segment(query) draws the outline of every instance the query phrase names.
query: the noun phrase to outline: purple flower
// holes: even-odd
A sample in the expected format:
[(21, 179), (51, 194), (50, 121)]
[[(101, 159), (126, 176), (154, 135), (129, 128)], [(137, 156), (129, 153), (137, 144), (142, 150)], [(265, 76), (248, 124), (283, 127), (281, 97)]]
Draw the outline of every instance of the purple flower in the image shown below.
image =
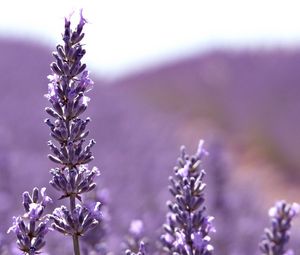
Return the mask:
[(70, 169), (66, 168), (63, 170), (57, 168), (50, 171), (53, 177), (50, 183), (55, 189), (63, 193), (60, 199), (72, 196), (72, 195), (81, 200), (81, 194), (88, 192), (92, 190), (96, 187), (96, 183), (94, 182), (94, 178), (100, 174), (100, 173), (96, 167), (92, 168), (92, 170), (88, 170), (86, 166), (81, 165), (76, 169)]
[(47, 156), (58, 166), (51, 170), (52, 178), (50, 183), (55, 189), (61, 193), (60, 199), (66, 198), (70, 198), (70, 210), (63, 206), (56, 208), (51, 216), (53, 228), (61, 233), (73, 236), (74, 254), (79, 255), (80, 253), (79, 241), (78, 237), (85, 233), (99, 222), (101, 218), (100, 207), (100, 203), (96, 203), (94, 209), (90, 210), (86, 207), (80, 204), (76, 204), (77, 199), (81, 202), (81, 195), (94, 189), (96, 185), (94, 178), (99, 175), (98, 169), (94, 167), (90, 171), (87, 164), (94, 159), (91, 149), (96, 143), (93, 139), (86, 144), (86, 138), (90, 132), (86, 129), (90, 119), (81, 119), (81, 115), (86, 111), (90, 98), (85, 94), (92, 88), (93, 82), (89, 77), (89, 73), (86, 69), (86, 64), (81, 62), (86, 52), (81, 42), (84, 37), (83, 28), (87, 22), (81, 9), (80, 14), (80, 21), (74, 30), (71, 26), (71, 16), (65, 19), (65, 24), (63, 36), (63, 45), (57, 45), (56, 50), (53, 54), (55, 61), (50, 65), (52, 72), (48, 77), (50, 81), (46, 97), (52, 106), (45, 109), (50, 116), (45, 122), (49, 126), (51, 131), (50, 135), (55, 140), (47, 142), (52, 153)]
[(288, 242), (290, 237), (290, 233), (291, 223), (294, 217), (299, 213), (300, 209), (300, 205), (296, 203), (289, 204), (284, 201), (278, 201), (269, 211), (269, 216), (271, 219), (271, 223), (272, 223), (270, 228), (265, 229), (265, 233), (259, 245), (262, 254), (267, 255), (276, 255), (293, 254), (293, 250), (286, 250), (286, 246)]
[(44, 210), (47, 205), (52, 202), (50, 197), (46, 196), (45, 192), (46, 188), (42, 188), (39, 192), (38, 188), (34, 188), (31, 196), (28, 192), (23, 192), (23, 203), (25, 211), (25, 214), (22, 216), (13, 217), (13, 225), (8, 229), (7, 233), (14, 232), (17, 237), (17, 244), (19, 249), (26, 254), (38, 254), (45, 244), (44, 238), (49, 230), (48, 223), (48, 215), (44, 216), (43, 215)]
[(209, 216), (205, 216), (204, 196), (204, 192), (206, 185), (203, 180), (205, 174), (204, 170), (200, 170), (202, 158), (207, 154), (203, 147), (203, 140), (200, 140), (197, 152), (194, 156), (189, 156), (186, 152), (184, 147), (181, 148), (181, 155), (178, 160), (178, 164), (174, 169), (176, 175), (169, 178), (171, 183), (169, 189), (174, 199), (173, 201), (168, 201), (167, 205), (170, 211), (167, 215), (167, 221), (164, 225), (164, 229), (166, 233), (161, 236), (161, 240), (164, 248), (169, 254), (183, 254), (187, 255), (191, 254), (208, 255), (212, 254), (213, 247), (210, 243), (211, 237), (208, 235), (215, 230), (212, 224), (213, 217)]
[(294, 217), (300, 212), (300, 206), (298, 203), (294, 203), (290, 205), (286, 208), (286, 202), (284, 201), (279, 201), (277, 202), (276, 202), (275, 206), (271, 207), (269, 211), (269, 217), (278, 219), (282, 217), (282, 213), (285, 213), (287, 217), (292, 219)]
[[(27, 191), (23, 193), (23, 205), (25, 210), (28, 215), (28, 216), (32, 215), (32, 217), (39, 219), (39, 217), (37, 217), (37, 214), (42, 214), (44, 209), (47, 205), (47, 204), (52, 203), (52, 199), (48, 196), (45, 194), (46, 189), (44, 186), (39, 192), (39, 189), (35, 187), (33, 190), (32, 195), (30, 195)], [(41, 200), (40, 202), (38, 201)], [(40, 196), (41, 194), (41, 198)]]
[(90, 101), (90, 98), (86, 96), (82, 96), (80, 99), (80, 105), (83, 105), (84, 107), (85, 109)]
[(203, 236), (201, 232), (195, 232), (197, 233), (192, 233), (191, 238), (192, 236), (193, 245), (197, 251), (201, 251), (205, 249), (209, 252), (212, 252), (214, 249), (212, 245), (210, 244), (209, 244), (211, 239), (208, 235), (204, 237)]
[(137, 252), (136, 253), (132, 251), (129, 249), (128, 248), (125, 252), (126, 255), (145, 255), (147, 254), (145, 246), (146, 245), (142, 242), (140, 242), (139, 248)]
[(86, 70), (82, 72), (78, 85), (78, 91), (81, 92), (81, 91), (83, 92), (87, 92), (91, 90), (93, 86), (94, 82), (89, 78), (89, 72)]
[(81, 9), (80, 12), (80, 19), (79, 23), (77, 27), (77, 33), (78, 33), (80, 34), (83, 28), (83, 27), (87, 22), (87, 21), (83, 16), (83, 9)]
[(86, 207), (77, 204), (74, 210), (70, 211), (64, 206), (55, 209), (50, 218), (54, 221), (52, 225), (53, 229), (54, 229), (66, 235), (72, 235), (80, 236), (85, 234), (89, 230), (96, 226), (100, 222), (97, 220), (101, 218), (100, 203), (97, 203), (92, 211), (91, 211)]
[(175, 241), (173, 243), (174, 247), (179, 250), (184, 249), (184, 248), (186, 245), (186, 237), (183, 231), (176, 231), (175, 234)]
[(34, 220), (34, 221), (40, 218), (43, 212), (44, 208), (41, 204), (31, 203), (29, 206), (29, 211), (26, 215), (30, 220)]

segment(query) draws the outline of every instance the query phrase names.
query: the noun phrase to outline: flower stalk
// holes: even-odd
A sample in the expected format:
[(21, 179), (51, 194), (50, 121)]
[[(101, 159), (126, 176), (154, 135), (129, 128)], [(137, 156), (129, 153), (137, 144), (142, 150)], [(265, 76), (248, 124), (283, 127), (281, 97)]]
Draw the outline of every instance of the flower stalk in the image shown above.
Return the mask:
[[(80, 253), (79, 238), (77, 234), (75, 234), (72, 236), (73, 244), (74, 254), (76, 255), (80, 255)], [(73, 195), (71, 195), (70, 198), (70, 210), (73, 211), (75, 210), (76, 204), (76, 197)]]
[[(69, 198), (69, 210), (64, 206), (55, 209), (53, 213), (50, 217), (53, 221), (52, 227), (63, 234), (72, 236), (74, 252), (75, 255), (80, 255), (79, 237), (97, 224), (101, 218), (100, 205), (98, 202), (92, 211), (82, 204), (82, 194), (93, 190), (96, 186), (94, 179), (99, 173), (98, 169), (94, 167), (90, 170), (87, 164), (93, 160), (93, 156), (91, 150), (95, 143), (93, 139), (85, 146), (85, 139), (89, 133), (86, 129), (87, 125), (90, 121), (89, 117), (84, 120), (80, 118), (81, 114), (85, 112), (90, 99), (85, 94), (92, 88), (93, 82), (89, 77), (89, 73), (86, 69), (86, 65), (81, 62), (86, 52), (83, 48), (81, 42), (84, 37), (83, 28), (86, 22), (81, 9), (79, 25), (73, 30), (71, 27), (70, 17), (65, 19), (65, 27), (63, 35), (63, 45), (57, 45), (56, 50), (53, 54), (55, 61), (51, 65), (52, 75), (48, 76), (50, 82), (48, 86), (48, 92), (47, 97), (52, 106), (45, 109), (48, 114), (54, 119), (54, 122), (49, 119), (45, 121), (51, 130), (51, 137), (55, 140), (48, 142), (52, 154), (48, 155), (49, 159), (59, 166), (50, 171), (53, 179), (49, 182), (55, 189), (61, 193), (60, 199)], [(78, 205), (75, 200), (80, 200)]]

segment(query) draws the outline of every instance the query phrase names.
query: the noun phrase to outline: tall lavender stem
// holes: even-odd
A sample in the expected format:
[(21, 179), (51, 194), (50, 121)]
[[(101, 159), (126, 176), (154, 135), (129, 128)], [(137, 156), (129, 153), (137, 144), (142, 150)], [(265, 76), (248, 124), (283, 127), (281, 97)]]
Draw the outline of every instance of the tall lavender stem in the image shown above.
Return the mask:
[(94, 180), (95, 176), (99, 175), (99, 171), (95, 167), (89, 170), (87, 164), (93, 160), (91, 148), (95, 143), (93, 139), (84, 147), (85, 139), (90, 132), (85, 130), (90, 118), (83, 120), (79, 117), (87, 109), (87, 105), (90, 100), (85, 94), (92, 88), (92, 81), (86, 68), (86, 64), (82, 64), (81, 61), (86, 52), (82, 47), (81, 42), (84, 36), (83, 28), (86, 23), (81, 10), (79, 23), (74, 31), (71, 28), (71, 24), (70, 19), (65, 18), (65, 29), (63, 35), (64, 45), (57, 45), (57, 51), (52, 54), (56, 61), (51, 64), (53, 74), (49, 76), (50, 82), (48, 88), (48, 93), (46, 96), (52, 105), (52, 108), (47, 107), (46, 112), (56, 121), (52, 122), (49, 118), (45, 121), (51, 130), (51, 136), (55, 141), (56, 144), (49, 140), (49, 146), (52, 153), (47, 157), (59, 166), (49, 172), (53, 175), (50, 183), (54, 188), (62, 193), (60, 199), (69, 197), (69, 210), (64, 206), (55, 209), (50, 218), (54, 221), (52, 227), (63, 234), (72, 236), (74, 252), (75, 255), (80, 255), (79, 237), (100, 221), (100, 203), (96, 203), (94, 210), (92, 211), (88, 208), (80, 204), (76, 204), (76, 199), (82, 202), (81, 194), (90, 191), (96, 187)]

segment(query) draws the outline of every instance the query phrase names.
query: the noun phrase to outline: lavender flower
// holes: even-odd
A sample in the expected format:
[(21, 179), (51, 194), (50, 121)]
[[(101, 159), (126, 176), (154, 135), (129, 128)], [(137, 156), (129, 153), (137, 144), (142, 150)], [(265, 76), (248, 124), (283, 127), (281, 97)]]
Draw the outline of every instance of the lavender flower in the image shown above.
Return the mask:
[[(63, 36), (64, 46), (60, 45), (57, 46), (57, 52), (52, 53), (56, 60), (50, 65), (54, 75), (47, 76), (50, 80), (48, 87), (48, 93), (46, 96), (52, 105), (52, 108), (47, 107), (46, 112), (55, 119), (54, 123), (47, 119), (45, 121), (51, 129), (51, 136), (55, 139), (59, 146), (50, 141), (49, 146), (53, 154), (49, 155), (50, 160), (62, 166), (59, 172), (59, 168), (55, 169), (52, 174), (56, 177), (65, 170), (74, 173), (67, 173), (63, 178), (67, 176), (70, 180), (80, 182), (83, 176), (78, 176), (79, 172), (82, 174), (85, 170), (77, 168), (80, 166), (86, 164), (93, 160), (91, 151), (91, 147), (95, 144), (95, 140), (90, 140), (89, 144), (83, 148), (84, 141), (90, 131), (86, 131), (86, 127), (90, 120), (88, 117), (85, 121), (78, 117), (86, 110), (89, 98), (84, 94), (90, 90), (93, 83), (85, 69), (87, 65), (80, 63), (85, 51), (80, 43), (84, 36), (82, 32), (83, 27), (86, 22), (81, 13), (81, 18), (76, 30), (72, 31), (70, 27), (71, 22), (67, 18), (65, 21), (65, 31)], [(54, 178), (52, 185), (57, 189), (61, 189), (57, 182), (57, 178)], [(86, 178), (90, 188), (92, 177)], [(79, 195), (77, 191), (75, 195)]]
[(74, 210), (70, 212), (65, 206), (63, 206), (56, 208), (50, 217), (54, 222), (51, 227), (65, 235), (75, 236), (81, 236), (96, 225), (98, 224), (101, 217), (100, 206), (100, 202), (98, 202), (92, 211), (78, 204), (76, 206)]
[(128, 248), (125, 252), (126, 255), (146, 255), (147, 253), (146, 254), (145, 244), (142, 242), (140, 242), (139, 248), (136, 254), (135, 252), (134, 252), (129, 249)]
[(201, 160), (207, 153), (203, 148), (203, 141), (201, 140), (199, 144), (197, 152), (194, 156), (189, 156), (186, 152), (184, 147), (181, 148), (181, 155), (178, 161), (178, 165), (174, 168), (175, 172), (175, 176), (170, 178), (171, 185), (169, 188), (171, 193), (175, 199), (172, 203), (170, 200), (167, 204), (170, 211), (167, 215), (167, 223), (163, 226), (166, 233), (161, 236), (161, 240), (165, 250), (170, 254), (179, 254), (190, 255), (194, 254), (205, 255), (212, 255), (213, 247), (210, 243), (210, 238), (209, 234), (214, 231), (212, 224), (213, 217), (204, 215), (205, 210), (204, 203), (204, 194), (205, 184), (203, 181), (205, 174), (204, 170), (200, 170)]
[(56, 61), (51, 64), (53, 74), (48, 77), (50, 81), (48, 88), (48, 92), (47, 97), (52, 106), (46, 108), (46, 112), (55, 120), (46, 119), (46, 124), (51, 128), (51, 135), (55, 142), (49, 141), (48, 144), (52, 153), (47, 157), (59, 166), (51, 170), (52, 178), (50, 183), (54, 188), (62, 193), (60, 199), (70, 197), (70, 209), (64, 206), (55, 209), (51, 217), (54, 222), (52, 225), (54, 229), (66, 235), (72, 235), (73, 241), (74, 251), (76, 255), (80, 254), (79, 242), (78, 237), (82, 235), (100, 221), (100, 203), (97, 203), (93, 211), (89, 210), (89, 208), (79, 204), (76, 205), (76, 198), (81, 201), (81, 195), (86, 192), (93, 190), (96, 186), (94, 179), (99, 173), (96, 167), (89, 171), (87, 163), (93, 160), (91, 149), (96, 141), (92, 140), (85, 146), (85, 139), (90, 132), (85, 130), (90, 119), (81, 120), (80, 115), (85, 112), (90, 98), (85, 95), (92, 87), (93, 82), (89, 77), (89, 73), (85, 70), (86, 66), (81, 61), (86, 52), (82, 47), (81, 41), (84, 37), (83, 28), (86, 23), (81, 10), (79, 23), (73, 32), (70, 19), (65, 18), (65, 28), (63, 36), (64, 44), (56, 47), (57, 52), (52, 53)]
[(271, 219), (272, 224), (270, 228), (265, 229), (265, 233), (262, 240), (259, 245), (261, 253), (265, 255), (281, 255), (294, 254), (291, 250), (286, 251), (286, 246), (290, 238), (290, 233), (291, 223), (293, 219), (300, 211), (300, 205), (296, 203), (289, 204), (284, 201), (278, 201), (269, 211), (269, 215)]
[(96, 185), (93, 181), (94, 177), (100, 175), (98, 170), (95, 166), (92, 170), (88, 170), (85, 165), (81, 165), (77, 167), (78, 172), (74, 169), (67, 171), (62, 172), (59, 168), (53, 169), (49, 172), (53, 175), (53, 179), (49, 183), (56, 189), (64, 194), (59, 199), (69, 197), (74, 194), (80, 201), (81, 199), (80, 195), (85, 192), (88, 192), (94, 189)]
[[(26, 213), (22, 216), (18, 216), (13, 218), (13, 225), (9, 228), (8, 232), (14, 232), (17, 237), (17, 241), (18, 247), (23, 253), (31, 255), (38, 254), (45, 244), (44, 238), (49, 230), (48, 223), (48, 215), (43, 216), (44, 210), (48, 203), (52, 202), (51, 198), (45, 195), (46, 188), (42, 188), (40, 192), (39, 192), (38, 188), (34, 188), (31, 197), (28, 192), (23, 192), (23, 205)], [(39, 200), (41, 194), (41, 200)]]

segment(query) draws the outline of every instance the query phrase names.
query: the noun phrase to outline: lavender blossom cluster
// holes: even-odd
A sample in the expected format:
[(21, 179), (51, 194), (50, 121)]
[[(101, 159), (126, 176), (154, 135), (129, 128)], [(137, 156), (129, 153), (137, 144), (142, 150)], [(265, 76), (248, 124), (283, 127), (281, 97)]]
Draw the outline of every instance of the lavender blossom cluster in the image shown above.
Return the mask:
[[(46, 119), (45, 123), (50, 127), (52, 141), (47, 142), (52, 153), (47, 156), (56, 165), (50, 171), (51, 177), (50, 184), (59, 194), (58, 199), (66, 203), (55, 208), (50, 212), (46, 212), (50, 203), (55, 203), (50, 197), (45, 194), (45, 188), (39, 189), (35, 187), (30, 195), (28, 191), (23, 193), (23, 205), (25, 212), (21, 215), (13, 218), (13, 224), (7, 231), (15, 233), (17, 241), (17, 248), (24, 254), (34, 255), (45, 252), (46, 236), (49, 231), (55, 231), (72, 238), (73, 250), (74, 255), (111, 254), (106, 244), (107, 226), (110, 220), (107, 195), (101, 196), (97, 189), (95, 179), (99, 174), (99, 170), (95, 167), (90, 168), (89, 164), (94, 159), (91, 149), (96, 143), (93, 139), (86, 141), (89, 134), (87, 126), (91, 119), (81, 117), (86, 110), (90, 99), (86, 94), (92, 89), (93, 83), (82, 59), (86, 52), (82, 43), (84, 37), (83, 28), (87, 22), (81, 11), (78, 25), (73, 29), (71, 25), (71, 17), (65, 19), (64, 31), (62, 35), (63, 43), (56, 46), (56, 52), (52, 53), (55, 60), (51, 65), (52, 74), (48, 76), (49, 80), (47, 98), (51, 105), (45, 109), (50, 118)], [(152, 254), (193, 255), (209, 255), (223, 253), (214, 248), (214, 234), (216, 230), (213, 221), (214, 217), (209, 215), (206, 208), (206, 184), (205, 180), (206, 173), (203, 168), (203, 159), (209, 154), (204, 148), (204, 141), (200, 140), (196, 153), (192, 155), (187, 154), (185, 147), (181, 147), (180, 154), (172, 176), (169, 177), (170, 184), (169, 188), (172, 198), (167, 204), (168, 211), (166, 217), (166, 222), (160, 230), (160, 237), (152, 248)], [(300, 206), (296, 203), (291, 204), (281, 201), (270, 209), (271, 227), (266, 229), (259, 245), (259, 252), (264, 255), (289, 255), (294, 254), (291, 249), (287, 249), (292, 221), (300, 210)], [(144, 223), (140, 220), (133, 220), (122, 246), (123, 254), (130, 255), (144, 255), (151, 254), (147, 248), (151, 241), (144, 236)]]
[(64, 44), (56, 46), (57, 52), (52, 53), (56, 61), (51, 64), (53, 74), (49, 76), (50, 82), (48, 86), (48, 94), (46, 95), (53, 108), (47, 107), (46, 112), (56, 121), (52, 122), (49, 118), (45, 121), (51, 130), (51, 135), (57, 145), (50, 141), (49, 146), (52, 153), (47, 157), (60, 166), (51, 170), (52, 178), (50, 184), (57, 190), (62, 193), (60, 199), (69, 198), (69, 209), (64, 205), (55, 209), (50, 217), (53, 220), (52, 227), (63, 234), (72, 236), (74, 249), (74, 254), (80, 254), (80, 250), (78, 237), (82, 235), (99, 223), (101, 216), (100, 207), (101, 203), (98, 201), (92, 211), (81, 203), (76, 203), (76, 199), (82, 202), (81, 195), (92, 190), (97, 186), (93, 179), (100, 173), (96, 168), (89, 169), (87, 164), (93, 160), (91, 148), (96, 142), (92, 140), (84, 147), (85, 139), (90, 132), (85, 130), (90, 120), (89, 118), (84, 120), (79, 117), (87, 109), (87, 105), (90, 99), (84, 94), (90, 90), (93, 83), (89, 77), (89, 73), (86, 69), (86, 65), (81, 62), (82, 58), (86, 52), (82, 47), (81, 41), (84, 37), (83, 28), (86, 22), (81, 11), (80, 16), (80, 21), (74, 32), (71, 27), (71, 23), (69, 19), (65, 19), (65, 28), (63, 36)]
[[(44, 196), (44, 189), (42, 189), (43, 202), (39, 204), (37, 203), (38, 197), (38, 189), (35, 188), (31, 197), (26, 193), (23, 194), (23, 203), (26, 213), (25, 217), (15, 217), (13, 227), (9, 229), (13, 231), (17, 234), (19, 248), (26, 254), (37, 254), (45, 244), (44, 237), (49, 229), (47, 223), (50, 219), (52, 223), (51, 228), (63, 234), (71, 236), (73, 241), (74, 254), (80, 255), (79, 237), (84, 235), (88, 231), (97, 225), (101, 220), (100, 202), (96, 202), (93, 209), (84, 205), (82, 199), (82, 194), (89, 192), (96, 187), (95, 177), (99, 175), (99, 171), (95, 166), (90, 170), (88, 164), (94, 159), (91, 150), (96, 141), (92, 140), (85, 146), (85, 140), (89, 133), (86, 128), (90, 118), (82, 119), (80, 117), (85, 111), (90, 100), (85, 94), (92, 88), (93, 82), (89, 77), (89, 73), (86, 69), (86, 65), (81, 62), (86, 52), (83, 48), (81, 42), (84, 37), (83, 28), (87, 22), (80, 11), (80, 20), (75, 30), (71, 29), (71, 23), (70, 18), (65, 18), (65, 27), (63, 35), (63, 45), (57, 45), (56, 50), (53, 54), (56, 61), (51, 64), (52, 74), (48, 76), (49, 80), (47, 98), (52, 106), (45, 109), (52, 119), (46, 119), (45, 122), (50, 128), (52, 137), (55, 141), (49, 141), (48, 144), (52, 153), (48, 155), (49, 159), (55, 163), (56, 167), (51, 170), (52, 179), (50, 182), (51, 186), (61, 194), (59, 199), (69, 199), (69, 206), (63, 205), (54, 209), (54, 211), (46, 216), (47, 221), (42, 221), (41, 217), (47, 202), (51, 199)], [(29, 218), (28, 225), (22, 218)], [(37, 223), (39, 223), (37, 229), (35, 228)]]
[(290, 255), (294, 254), (292, 250), (287, 250), (286, 246), (290, 238), (290, 233), (291, 223), (293, 219), (300, 211), (300, 207), (298, 203), (289, 204), (284, 201), (278, 201), (269, 211), (269, 215), (271, 219), (271, 224), (272, 224), (270, 228), (266, 228), (263, 238), (260, 244), (260, 249), (263, 255), (282, 255), (280, 254)]
[(23, 193), (23, 205), (26, 212), (21, 216), (13, 217), (14, 221), (12, 227), (9, 228), (8, 233), (12, 231), (16, 234), (17, 238), (17, 244), (19, 249), (26, 254), (35, 255), (33, 254), (38, 254), (45, 244), (44, 238), (49, 230), (49, 215), (44, 215), (44, 210), (48, 204), (52, 202), (52, 199), (45, 194), (46, 188), (42, 188), (39, 192), (39, 189), (35, 187), (32, 192), (31, 196), (28, 191)]
[(181, 148), (181, 155), (178, 160), (178, 164), (175, 168), (175, 176), (170, 178), (171, 185), (169, 189), (175, 200), (167, 202), (170, 212), (167, 216), (167, 222), (164, 227), (166, 234), (162, 235), (162, 241), (165, 248), (169, 254), (179, 254), (190, 255), (194, 254), (205, 255), (211, 255), (213, 251), (213, 247), (210, 242), (211, 240), (210, 233), (214, 231), (214, 228), (212, 224), (213, 216), (205, 216), (204, 196), (204, 192), (206, 184), (204, 182), (205, 171), (201, 167), (201, 163), (203, 156), (207, 154), (203, 147), (204, 140), (201, 140), (196, 154), (192, 156), (188, 155), (184, 147)]

